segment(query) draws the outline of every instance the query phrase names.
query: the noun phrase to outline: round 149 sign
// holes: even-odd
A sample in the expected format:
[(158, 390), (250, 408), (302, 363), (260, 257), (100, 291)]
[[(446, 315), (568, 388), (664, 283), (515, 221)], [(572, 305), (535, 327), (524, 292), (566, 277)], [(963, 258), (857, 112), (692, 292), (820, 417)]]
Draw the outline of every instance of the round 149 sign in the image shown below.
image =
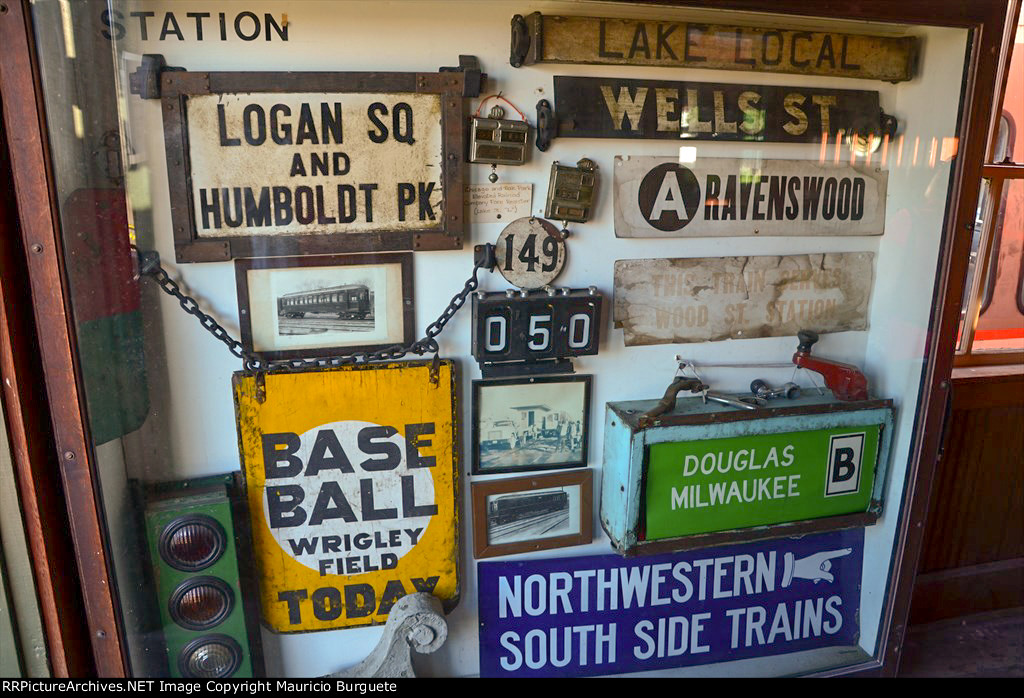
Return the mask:
[(565, 236), (551, 222), (535, 217), (523, 217), (512, 222), (500, 233), (495, 250), (498, 270), (508, 282), (523, 289), (539, 289), (551, 283), (560, 273), (564, 265), (566, 254)]

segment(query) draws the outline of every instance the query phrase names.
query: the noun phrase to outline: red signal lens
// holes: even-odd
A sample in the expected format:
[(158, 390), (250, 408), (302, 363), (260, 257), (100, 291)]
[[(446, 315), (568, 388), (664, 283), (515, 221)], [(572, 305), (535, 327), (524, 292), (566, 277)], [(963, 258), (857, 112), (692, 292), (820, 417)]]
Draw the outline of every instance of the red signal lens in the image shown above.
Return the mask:
[(203, 515), (193, 515), (177, 519), (167, 526), (161, 534), (159, 545), (161, 555), (167, 563), (176, 569), (189, 572), (201, 570), (215, 563), (225, 551), (227, 542), (223, 527), (213, 518)]
[(174, 591), (169, 602), (169, 611), (172, 618), (176, 623), (190, 630), (203, 630), (214, 627), (221, 622), (230, 614), (233, 604), (233, 591), (223, 580), (212, 577), (197, 577), (185, 581)]

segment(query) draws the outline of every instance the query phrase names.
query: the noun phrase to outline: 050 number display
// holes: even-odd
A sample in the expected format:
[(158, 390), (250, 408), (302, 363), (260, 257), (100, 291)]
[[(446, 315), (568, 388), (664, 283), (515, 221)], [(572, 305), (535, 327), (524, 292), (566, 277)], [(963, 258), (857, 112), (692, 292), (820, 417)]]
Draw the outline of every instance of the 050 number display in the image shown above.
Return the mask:
[(478, 293), (473, 299), (474, 332), (472, 348), (474, 357), (481, 363), (554, 359), (594, 354), (598, 352), (601, 297), (594, 289), (553, 289), (537, 292)]

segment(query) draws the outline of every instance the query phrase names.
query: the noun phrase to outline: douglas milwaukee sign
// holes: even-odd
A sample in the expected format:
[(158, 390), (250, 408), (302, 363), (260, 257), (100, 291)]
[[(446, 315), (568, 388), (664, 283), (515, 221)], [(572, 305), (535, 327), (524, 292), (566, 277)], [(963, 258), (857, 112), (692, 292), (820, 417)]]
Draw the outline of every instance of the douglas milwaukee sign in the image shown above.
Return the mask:
[(859, 425), (797, 432), (749, 435), (731, 438), (654, 443), (648, 446), (645, 488), (646, 541), (866, 511), (870, 505), (883, 423), (864, 423)]
[(264, 620), (275, 632), (298, 632), (384, 623), (394, 603), (406, 594), (425, 590), (454, 607), (458, 595), (455, 485), (453, 367), (451, 361), (441, 361), (438, 380), (431, 382), (429, 362), (415, 362), (265, 375), (265, 387), (254, 376), (238, 373), (234, 380), (240, 444)]
[(614, 169), (615, 231), (617, 237), (702, 237), (752, 235), (777, 236), (820, 235), (879, 235), (883, 233), (888, 172), (869, 165), (835, 165), (803, 160), (747, 160), (728, 158), (701, 158), (690, 164), (679, 163), (678, 158), (616, 156)]
[(480, 675), (486, 677), (596, 676), (672, 668), (768, 656), (818, 648), (857, 646), (864, 536), (862, 528), (819, 535), (632, 559), (613, 555), (479, 563)]

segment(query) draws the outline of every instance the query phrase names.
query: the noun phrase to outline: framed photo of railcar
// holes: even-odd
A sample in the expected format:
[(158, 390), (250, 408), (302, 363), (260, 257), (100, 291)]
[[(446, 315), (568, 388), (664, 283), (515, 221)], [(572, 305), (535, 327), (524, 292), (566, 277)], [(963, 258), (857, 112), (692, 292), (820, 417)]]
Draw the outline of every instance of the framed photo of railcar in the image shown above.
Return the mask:
[(592, 375), (568, 375), (564, 376), (539, 376), (498, 380), (473, 380), (473, 474), (505, 473), (580, 467), (587, 465), (590, 401)]
[(241, 259), (235, 260), (236, 280), (242, 341), (246, 348), (260, 353), (268, 359), (311, 358), (409, 343), (414, 340), (413, 267), (411, 253), (384, 253), (378, 254), (330, 255)]
[(592, 542), (592, 473), (589, 468), (570, 472), (472, 483), (474, 558), (483, 558), (586, 544)]

